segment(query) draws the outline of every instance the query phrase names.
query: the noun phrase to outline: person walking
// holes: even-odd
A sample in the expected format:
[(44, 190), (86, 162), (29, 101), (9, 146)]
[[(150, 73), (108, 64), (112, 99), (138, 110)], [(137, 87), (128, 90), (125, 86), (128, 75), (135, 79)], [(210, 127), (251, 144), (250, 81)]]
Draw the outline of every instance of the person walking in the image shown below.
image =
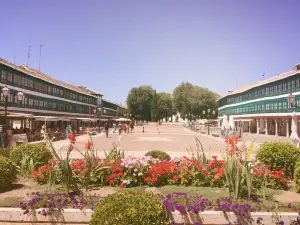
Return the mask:
[(142, 132), (143, 134), (144, 132), (144, 127), (143, 125)]
[(105, 128), (106, 137), (108, 138), (109, 127), (108, 123), (105, 123), (104, 129)]
[(118, 127), (119, 125), (119, 135), (120, 137), (123, 129), (123, 127), (122, 123), (119, 123)]
[(134, 126), (132, 122), (130, 125), (131, 130), (131, 134), (133, 132), (134, 128)]

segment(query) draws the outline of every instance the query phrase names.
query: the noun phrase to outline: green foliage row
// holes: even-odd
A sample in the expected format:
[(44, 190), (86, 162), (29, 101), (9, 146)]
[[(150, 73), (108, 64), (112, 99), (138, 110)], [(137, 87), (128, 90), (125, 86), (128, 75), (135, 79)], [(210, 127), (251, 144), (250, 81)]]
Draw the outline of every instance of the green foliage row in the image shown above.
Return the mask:
[(3, 156), (0, 156), (0, 189), (6, 187), (13, 182), (16, 177), (16, 166), (10, 159)]
[(10, 154), (10, 158), (19, 166), (21, 166), (22, 159), (23, 159), (25, 155), (28, 157), (28, 161), (32, 159), (34, 166), (35, 170), (36, 169), (46, 164), (51, 158), (51, 153), (47, 147), (43, 144), (24, 144), (16, 147), (11, 150)]
[(295, 144), (287, 142), (265, 142), (260, 148), (257, 153), (256, 155), (256, 159), (263, 163), (267, 165), (269, 165), (271, 170), (279, 170), (285, 168), (286, 170), (286, 174), (291, 177), (293, 177), (294, 169), (296, 162), (300, 155), (300, 150)]
[(145, 154), (146, 156), (150, 156), (154, 158), (158, 159), (162, 161), (170, 161), (171, 159), (170, 155), (165, 152), (157, 150), (153, 150), (151, 151), (150, 151)]
[(146, 191), (141, 189), (125, 189), (123, 190), (108, 196), (96, 207), (89, 225), (116, 225), (114, 224), (123, 225), (166, 225), (170, 224), (169, 216), (157, 195), (151, 192)]
[(296, 163), (294, 173), (294, 178), (295, 188), (297, 192), (300, 192), (300, 161), (299, 159)]
[(192, 117), (198, 117), (203, 116), (203, 111), (208, 109), (215, 110), (217, 109), (216, 100), (221, 96), (205, 88), (200, 87), (187, 82), (186, 83), (182, 83), (175, 88), (172, 94), (164, 92), (158, 93), (150, 86), (145, 86), (135, 87), (131, 89), (127, 97), (127, 106), (129, 111), (132, 116), (139, 120), (140, 119), (150, 121), (150, 120), (155, 121), (170, 117), (178, 112), (180, 113), (183, 118), (187, 118), (192, 119)]

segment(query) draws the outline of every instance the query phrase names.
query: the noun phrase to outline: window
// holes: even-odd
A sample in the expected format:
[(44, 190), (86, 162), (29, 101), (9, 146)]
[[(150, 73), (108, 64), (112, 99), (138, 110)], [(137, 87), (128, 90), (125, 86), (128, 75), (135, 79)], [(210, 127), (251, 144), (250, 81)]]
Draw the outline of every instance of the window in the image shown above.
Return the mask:
[(273, 87), (274, 86), (270, 87), (270, 93), (272, 96), (273, 92)]
[(282, 106), (282, 105), (281, 101), (279, 104), (278, 102), (278, 109), (281, 110)]
[(262, 111), (265, 111), (265, 105), (264, 104), (260, 107), (262, 107)]
[(296, 87), (299, 87), (299, 79), (297, 79), (296, 82)]
[(8, 72), (7, 77), (7, 81), (12, 83), (13, 81), (13, 74), (10, 72)]
[(274, 110), (277, 110), (277, 103), (274, 103)]
[(270, 110), (269, 109), (269, 104), (266, 104), (266, 111)]
[(6, 71), (4, 70), (2, 70), (1, 76), (1, 80), (4, 81), (6, 81)]
[(290, 90), (291, 86), (291, 84), (292, 83), (288, 82), (287, 87), (288, 90)]
[(269, 88), (266, 88), (266, 95), (269, 95)]
[(278, 85), (278, 92), (281, 92), (282, 90), (282, 84)]
[(277, 93), (278, 90), (278, 86), (276, 84), (274, 87), (274, 93)]
[(287, 89), (287, 84), (285, 82), (283, 85), (283, 91), (285, 92)]
[(292, 81), (291, 84), (292, 90), (296, 89), (295, 88), (295, 81)]
[(283, 102), (283, 109), (286, 109), (287, 107), (287, 102)]
[(273, 104), (271, 102), (270, 106), (270, 110), (273, 111)]
[(258, 111), (261, 111), (261, 105), (258, 105)]

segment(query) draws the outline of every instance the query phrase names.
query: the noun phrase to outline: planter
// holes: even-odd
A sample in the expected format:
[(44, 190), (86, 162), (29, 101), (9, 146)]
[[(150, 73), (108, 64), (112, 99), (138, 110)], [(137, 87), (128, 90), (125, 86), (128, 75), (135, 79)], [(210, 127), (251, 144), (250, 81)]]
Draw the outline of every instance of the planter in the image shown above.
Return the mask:
[[(48, 224), (88, 224), (91, 218), (92, 212), (91, 210), (65, 209), (62, 213), (56, 215), (44, 216), (37, 213), (36, 215), (23, 215), (24, 211), (18, 208), (0, 208), (0, 225), (7, 224), (37, 224), (42, 223), (43, 225)], [(191, 225), (198, 221), (202, 224), (209, 225), (224, 225), (229, 223), (233, 224), (236, 223), (245, 225), (252, 224), (256, 224), (257, 218), (263, 218), (262, 223), (265, 225), (274, 225), (272, 218), (272, 213), (252, 213), (247, 216), (237, 216), (232, 213), (227, 213), (225, 214), (221, 212), (211, 211), (200, 212), (199, 216), (193, 213), (189, 213), (185, 215), (182, 215), (178, 212), (172, 213), (172, 219), (175, 224), (180, 224)], [(284, 221), (284, 224), (289, 225), (292, 220), (296, 220), (298, 215), (297, 213), (280, 213), (280, 220)], [(41, 211), (43, 210), (39, 209), (35, 212)]]

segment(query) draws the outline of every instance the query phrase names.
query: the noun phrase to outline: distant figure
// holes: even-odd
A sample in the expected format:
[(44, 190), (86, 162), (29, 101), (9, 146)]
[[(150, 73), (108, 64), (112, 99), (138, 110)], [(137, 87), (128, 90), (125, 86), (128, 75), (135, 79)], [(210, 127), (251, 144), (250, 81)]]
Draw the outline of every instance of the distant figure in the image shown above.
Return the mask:
[(144, 125), (142, 128), (142, 133), (144, 133)]
[(123, 124), (121, 123), (119, 123), (118, 127), (119, 125), (119, 137), (121, 135), (123, 128)]
[(130, 126), (131, 130), (131, 134), (133, 132), (134, 128), (134, 124), (132, 122)]
[(113, 124), (114, 130), (113, 132), (114, 134), (117, 128), (117, 124), (115, 124), (117, 123)]
[(109, 127), (108, 123), (105, 123), (104, 129), (105, 128), (106, 137), (108, 138)]

